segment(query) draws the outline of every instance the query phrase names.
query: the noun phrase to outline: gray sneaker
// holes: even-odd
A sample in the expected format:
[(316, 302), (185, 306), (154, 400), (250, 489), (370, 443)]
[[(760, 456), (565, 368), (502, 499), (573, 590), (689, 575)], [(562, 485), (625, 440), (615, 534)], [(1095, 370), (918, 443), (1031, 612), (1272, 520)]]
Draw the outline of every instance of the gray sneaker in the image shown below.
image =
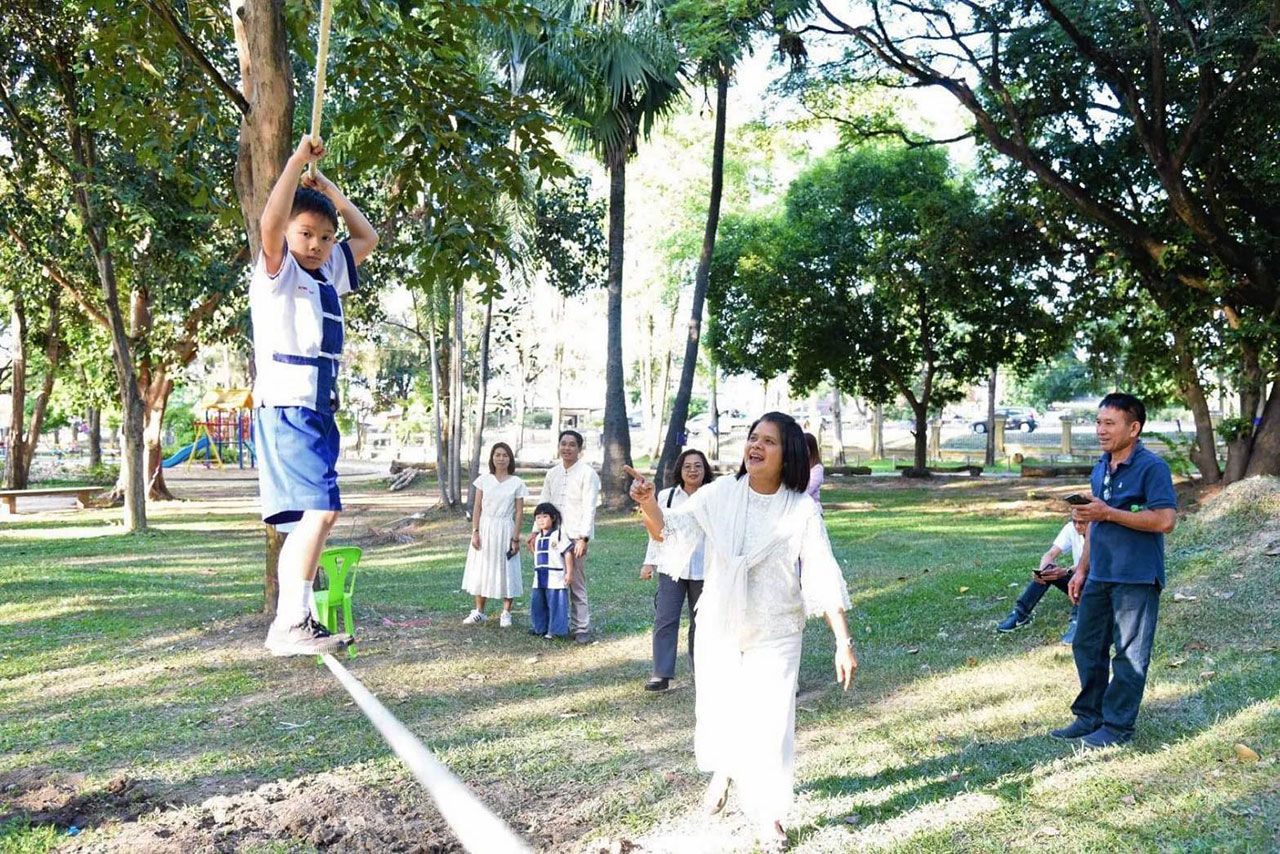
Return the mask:
[(309, 615), (303, 622), (293, 626), (281, 626), (274, 622), (269, 630), (264, 646), (275, 656), (336, 654), (354, 643), (354, 638), (349, 634), (332, 634), (322, 625)]

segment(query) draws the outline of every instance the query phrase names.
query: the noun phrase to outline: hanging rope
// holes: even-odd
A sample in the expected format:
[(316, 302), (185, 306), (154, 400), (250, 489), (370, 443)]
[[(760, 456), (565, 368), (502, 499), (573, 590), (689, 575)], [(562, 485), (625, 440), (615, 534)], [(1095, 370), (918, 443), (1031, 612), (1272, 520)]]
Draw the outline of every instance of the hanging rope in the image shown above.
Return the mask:
[[(310, 130), (310, 135), (313, 140), (320, 138), (321, 124), (326, 76), (326, 70), (332, 12), (332, 0), (322, 0), (316, 55), (316, 67), (314, 80), (313, 99)], [(316, 162), (312, 162), (309, 167), (310, 173), (313, 177), (317, 170)]]

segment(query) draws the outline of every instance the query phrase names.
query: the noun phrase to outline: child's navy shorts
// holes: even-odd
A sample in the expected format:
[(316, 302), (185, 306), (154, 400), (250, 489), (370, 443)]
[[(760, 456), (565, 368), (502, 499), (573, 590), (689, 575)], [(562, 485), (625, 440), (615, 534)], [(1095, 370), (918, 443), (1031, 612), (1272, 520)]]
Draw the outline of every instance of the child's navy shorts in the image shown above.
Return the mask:
[(322, 412), (304, 407), (286, 407), (262, 407), (257, 410), (254, 430), (259, 471), (262, 517), (265, 523), (276, 525), (298, 521), (306, 510), (342, 510), (337, 480), (336, 466), (339, 450), (339, 432), (332, 412)]

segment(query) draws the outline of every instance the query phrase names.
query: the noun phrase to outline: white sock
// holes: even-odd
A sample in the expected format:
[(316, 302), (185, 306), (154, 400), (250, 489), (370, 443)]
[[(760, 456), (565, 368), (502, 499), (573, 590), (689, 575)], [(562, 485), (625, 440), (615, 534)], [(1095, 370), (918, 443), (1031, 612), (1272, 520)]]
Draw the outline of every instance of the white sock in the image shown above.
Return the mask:
[(309, 579), (302, 582), (302, 597), (301, 599), (303, 607), (318, 621), (320, 616), (317, 609), (314, 597), (314, 579)]
[(283, 572), (279, 577), (279, 591), (276, 615), (276, 623), (286, 626), (293, 626), (302, 623), (309, 613), (309, 609), (303, 606), (302, 593), (303, 579)]

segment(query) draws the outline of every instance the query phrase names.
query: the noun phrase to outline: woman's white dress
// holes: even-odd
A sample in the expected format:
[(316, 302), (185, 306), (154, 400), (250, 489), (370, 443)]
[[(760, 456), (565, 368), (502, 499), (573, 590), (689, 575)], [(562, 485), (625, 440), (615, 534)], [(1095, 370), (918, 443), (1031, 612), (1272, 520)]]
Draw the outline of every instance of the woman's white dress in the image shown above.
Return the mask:
[[(695, 649), (696, 691), (695, 751), (701, 770), (724, 773), (732, 778), (742, 798), (744, 810), (758, 820), (770, 821), (784, 817), (793, 797), (795, 697), (803, 630), (807, 617), (849, 609), (847, 585), (833, 554), (819, 509), (805, 493), (782, 489), (769, 496), (751, 491), (745, 478), (725, 477), (699, 490), (679, 508), (664, 511), (664, 555), (693, 548), (705, 534), (707, 553), (705, 584), (698, 608), (698, 642)], [(803, 561), (803, 583), (798, 568)]]
[(466, 593), (487, 598), (513, 598), (522, 595), (521, 563), (519, 553), (508, 559), (507, 554), (512, 536), (516, 534), (514, 515), (516, 500), (528, 497), (529, 491), (520, 477), (510, 476), (501, 482), (493, 474), (485, 474), (476, 480), (474, 486), (482, 493), (480, 518), (477, 526), (481, 545), (479, 549), (468, 548), (462, 588)]

